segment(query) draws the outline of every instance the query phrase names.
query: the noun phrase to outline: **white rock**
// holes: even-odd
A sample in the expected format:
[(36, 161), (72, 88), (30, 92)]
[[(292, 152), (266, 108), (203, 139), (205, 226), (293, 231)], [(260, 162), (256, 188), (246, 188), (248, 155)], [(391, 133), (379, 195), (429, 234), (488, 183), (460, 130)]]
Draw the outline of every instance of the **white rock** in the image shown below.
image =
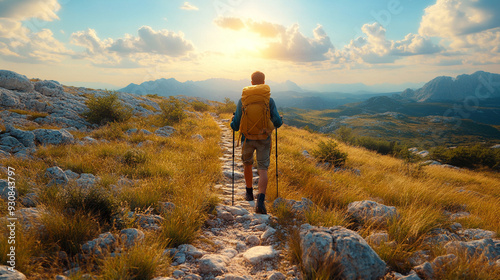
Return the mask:
[(389, 238), (389, 236), (387, 232), (377, 232), (370, 234), (367, 238), (366, 236), (366, 241), (370, 243), (371, 244), (379, 246), (383, 243), (388, 242)]
[(255, 265), (262, 262), (262, 261), (276, 257), (279, 253), (279, 252), (273, 249), (272, 246), (256, 246), (252, 248), (251, 248), (244, 253), (243, 256), (244, 259)]
[(222, 274), (226, 272), (227, 272), (227, 270), (226, 266), (229, 261), (229, 258), (225, 256), (216, 254), (208, 254), (204, 256), (199, 260), (199, 269), (200, 273), (205, 274)]
[(142, 242), (144, 238), (144, 232), (138, 229), (134, 228), (128, 228), (120, 231), (121, 240), (126, 247), (131, 247), (138, 243)]
[(398, 214), (396, 208), (392, 206), (386, 206), (377, 202), (368, 200), (358, 201), (353, 202), (348, 205), (348, 213), (352, 216), (359, 221), (378, 224), (382, 224), (386, 223), (388, 219), (396, 218)]
[(165, 137), (169, 137), (174, 133), (176, 132), (176, 129), (171, 126), (165, 126), (156, 130), (154, 133), (159, 136)]
[(260, 238), (255, 235), (249, 235), (248, 237), (247, 235), (246, 241), (245, 239), (246, 244), (252, 247), (260, 244)]
[(32, 91), (34, 87), (30, 80), (25, 76), (8, 70), (0, 70), (0, 87), (3, 88), (13, 90), (23, 91), (28, 92)]
[(249, 214), (249, 211), (241, 206), (227, 206), (224, 208), (232, 214), (236, 216), (241, 216)]
[(270, 227), (261, 235), (261, 239), (265, 241), (267, 241), (271, 239), (274, 235), (276, 233), (276, 229), (275, 229), (271, 227)]
[(65, 173), (60, 167), (56, 166), (54, 166), (46, 169), (45, 176), (46, 177), (50, 179), (49, 186), (54, 184), (61, 185), (66, 185), (69, 181), (66, 174)]
[(9, 270), (10, 266), (2, 265), (0, 265), (0, 280), (25, 280), (27, 279), (25, 275), (18, 271), (14, 269), (13, 271)]
[(370, 279), (374, 280), (384, 276), (386, 265), (361, 236), (354, 231), (338, 226), (328, 228), (322, 227), (314, 227), (307, 224), (301, 226), (300, 234), (302, 251), (302, 260), (304, 267), (311, 269), (317, 269), (322, 263), (330, 261), (335, 256), (337, 256), (343, 269), (342, 273), (342, 277), (349, 280), (358, 279)]
[(267, 279), (270, 280), (285, 280), (286, 278), (287, 277), (280, 272), (274, 272), (272, 273), (271, 273)]
[(36, 141), (40, 142), (43, 145), (50, 144), (54, 145), (65, 144), (69, 144), (74, 142), (74, 138), (73, 135), (66, 130), (64, 129), (57, 130), (51, 129), (34, 129), (33, 132), (35, 136)]

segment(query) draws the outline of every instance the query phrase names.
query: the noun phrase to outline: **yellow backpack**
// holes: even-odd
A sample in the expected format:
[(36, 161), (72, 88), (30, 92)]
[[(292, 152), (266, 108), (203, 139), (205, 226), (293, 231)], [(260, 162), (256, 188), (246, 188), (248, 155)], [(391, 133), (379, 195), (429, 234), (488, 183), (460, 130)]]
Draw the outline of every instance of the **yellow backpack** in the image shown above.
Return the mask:
[(273, 124), (270, 117), (270, 109), (269, 105), (270, 97), (270, 86), (263, 84), (250, 86), (244, 88), (242, 92), (242, 115), (240, 125), (240, 133), (244, 135), (246, 139), (253, 140), (263, 140), (268, 138), (271, 134), (274, 128)]

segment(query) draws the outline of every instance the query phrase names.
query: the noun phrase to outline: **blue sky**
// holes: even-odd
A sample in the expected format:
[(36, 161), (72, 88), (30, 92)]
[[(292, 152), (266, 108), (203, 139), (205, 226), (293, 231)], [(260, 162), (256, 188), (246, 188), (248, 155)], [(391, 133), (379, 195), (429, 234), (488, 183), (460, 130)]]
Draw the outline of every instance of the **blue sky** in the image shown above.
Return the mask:
[(273, 81), (291, 80), (299, 84), (320, 83), (359, 83), (372, 84), (385, 83), (398, 84), (423, 82), (440, 75), (455, 75), (482, 70), (500, 73), (500, 1), (490, 0), (329, 0), (296, 1), (274, 0), (193, 0), (189, 1), (163, 0), (136, 1), (132, 0), (83, 1), (71, 0), (0, 0), (0, 68), (12, 70), (30, 77), (54, 79), (67, 84), (110, 85), (121, 88), (131, 82), (138, 83), (153, 79), (173, 77), (181, 81), (213, 78), (246, 79), (254, 70), (263, 70)]

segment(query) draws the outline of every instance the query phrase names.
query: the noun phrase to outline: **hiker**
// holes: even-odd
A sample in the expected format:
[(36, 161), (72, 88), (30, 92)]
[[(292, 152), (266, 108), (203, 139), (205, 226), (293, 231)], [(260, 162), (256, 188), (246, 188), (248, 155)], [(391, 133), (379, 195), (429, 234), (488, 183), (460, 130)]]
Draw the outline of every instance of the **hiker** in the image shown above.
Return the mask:
[(265, 84), (265, 74), (259, 71), (255, 71), (251, 76), (251, 82), (252, 86), (245, 87), (242, 92), (242, 97), (238, 103), (237, 108), (231, 123), (231, 128), (235, 131), (240, 130), (241, 142), (243, 143), (242, 150), (242, 160), (244, 164), (244, 175), (246, 186), (246, 191), (245, 200), (250, 201), (254, 200), (252, 184), (253, 182), (253, 175), (252, 168), (254, 151), (256, 151), (259, 178), (256, 208), (256, 213), (261, 214), (267, 214), (264, 202), (268, 181), (268, 168), (270, 163), (271, 143), (271, 135), (274, 128), (279, 128), (282, 124), (282, 119), (278, 112), (275, 102), (270, 96), (270, 87)]

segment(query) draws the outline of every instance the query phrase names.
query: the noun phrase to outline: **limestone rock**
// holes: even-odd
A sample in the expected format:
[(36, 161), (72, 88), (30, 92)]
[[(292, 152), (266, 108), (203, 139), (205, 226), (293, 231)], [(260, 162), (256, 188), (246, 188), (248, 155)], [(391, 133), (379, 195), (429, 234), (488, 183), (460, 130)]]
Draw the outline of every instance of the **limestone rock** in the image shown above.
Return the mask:
[(471, 256), (478, 254), (484, 254), (484, 256), (491, 260), (495, 260), (496, 258), (500, 257), (500, 240), (493, 239), (489, 238), (485, 238), (487, 239), (475, 240), (466, 242), (462, 241), (452, 241), (447, 243), (443, 248), (449, 253), (464, 252)]
[(82, 245), (82, 249), (84, 253), (90, 254), (101, 255), (105, 252), (107, 251), (109, 252), (113, 250), (115, 245), (116, 245), (116, 240), (112, 233), (108, 232), (101, 234), (96, 239), (89, 241)]
[(171, 126), (165, 126), (156, 130), (154, 133), (159, 136), (165, 137), (169, 137), (174, 133), (176, 132), (176, 129)]
[(33, 90), (33, 85), (29, 79), (25, 76), (8, 70), (0, 70), (0, 87), (3, 88), (7, 89), (20, 91), (29, 92)]
[(51, 129), (37, 129), (33, 131), (36, 141), (37, 141), (44, 145), (49, 144), (55, 145), (64, 144), (68, 144), (73, 143), (74, 139), (73, 135), (66, 130), (64, 129), (57, 130)]
[(313, 269), (326, 261), (331, 261), (337, 257), (343, 269), (342, 277), (346, 279), (377, 279), (385, 274), (386, 265), (360, 235), (353, 231), (337, 226), (328, 228), (322, 227), (314, 227), (307, 224), (301, 226), (300, 236), (301, 240), (301, 245), (303, 249), (302, 260), (305, 267)]
[(285, 280), (286, 278), (286, 277), (283, 273), (279, 272), (274, 272), (270, 274), (267, 279), (270, 280)]
[(284, 204), (288, 207), (289, 207), (295, 212), (301, 214), (311, 209), (314, 205), (314, 204), (310, 199), (306, 198), (301, 198), (301, 201), (290, 200), (279, 197), (273, 202), (273, 207), (275, 208), (279, 207), (280, 204)]
[[(9, 186), (8, 181), (4, 179), (0, 179), (0, 197), (3, 199), (7, 201), (9, 196), (9, 192), (13, 192), (9, 189)], [(14, 188), (13, 191), (16, 198), (18, 197), (18, 193), (17, 188)]]
[(273, 258), (279, 254), (279, 252), (273, 249), (272, 246), (255, 246), (246, 251), (243, 255), (243, 258), (248, 261), (254, 265), (256, 265), (260, 263), (265, 260)]
[(56, 166), (48, 168), (47, 169), (45, 173), (45, 177), (46, 177), (50, 179), (50, 181), (48, 185), (50, 186), (54, 184), (61, 185), (66, 185), (69, 181), (65, 173), (60, 167)]
[(370, 234), (366, 239), (367, 242), (374, 245), (380, 246), (381, 244), (389, 241), (389, 236), (387, 232), (377, 232)]
[(85, 188), (86, 189), (95, 186), (99, 179), (92, 174), (86, 173), (82, 173), (76, 181), (77, 186), (81, 188)]
[(144, 232), (138, 229), (134, 228), (128, 228), (120, 231), (120, 233), (121, 239), (124, 245), (128, 248), (133, 246), (138, 243), (142, 242), (144, 238)]
[(12, 271), (9, 270), (10, 266), (2, 265), (0, 265), (0, 280), (25, 280), (27, 279), (25, 275), (15, 269)]
[(43, 80), (45, 81), (40, 81), (35, 83), (34, 87), (36, 91), (37, 91), (45, 96), (54, 97), (60, 97), (64, 95), (64, 90), (62, 86), (56, 81), (48, 80)]
[(377, 202), (368, 200), (358, 201), (353, 202), (348, 205), (348, 213), (352, 216), (357, 220), (366, 223), (384, 224), (390, 219), (397, 217), (397, 212), (395, 207), (391, 206), (386, 206)]
[(25, 148), (25, 146), (15, 138), (11, 136), (5, 136), (0, 139), (0, 148), (5, 151), (8, 152), (12, 153), (16, 153), (20, 151)]
[(33, 132), (29, 131), (25, 131), (18, 129), (14, 128), (12, 125), (8, 124), (6, 126), (6, 130), (10, 135), (14, 137), (21, 143), (26, 147), (34, 147), (35, 145), (35, 136)]
[(489, 238), (494, 238), (496, 234), (494, 231), (490, 231), (481, 229), (464, 229), (466, 230), (461, 230), (457, 231), (457, 233), (467, 240), (473, 240)]
[(229, 261), (229, 260), (226, 256), (215, 254), (208, 254), (204, 256), (199, 260), (199, 270), (201, 274), (213, 274), (218, 275), (227, 272), (227, 270), (226, 266)]

